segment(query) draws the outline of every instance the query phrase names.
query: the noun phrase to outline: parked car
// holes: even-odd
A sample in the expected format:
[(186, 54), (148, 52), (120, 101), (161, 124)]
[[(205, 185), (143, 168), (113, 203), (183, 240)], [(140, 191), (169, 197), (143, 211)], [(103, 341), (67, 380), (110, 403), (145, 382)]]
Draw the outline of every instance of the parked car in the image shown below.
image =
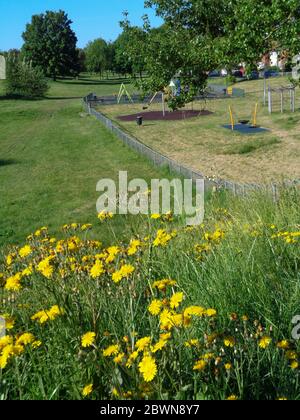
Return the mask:
[(259, 72), (257, 71), (253, 71), (247, 76), (248, 80), (258, 80), (260, 76)]
[(279, 76), (279, 72), (275, 70), (266, 70), (264, 73), (264, 77), (266, 78), (277, 77)]
[(243, 72), (240, 70), (234, 70), (232, 73), (233, 76), (237, 78), (243, 78), (244, 76)]
[(220, 77), (220, 72), (217, 70), (213, 70), (215, 71), (210, 72), (208, 76), (211, 77)]

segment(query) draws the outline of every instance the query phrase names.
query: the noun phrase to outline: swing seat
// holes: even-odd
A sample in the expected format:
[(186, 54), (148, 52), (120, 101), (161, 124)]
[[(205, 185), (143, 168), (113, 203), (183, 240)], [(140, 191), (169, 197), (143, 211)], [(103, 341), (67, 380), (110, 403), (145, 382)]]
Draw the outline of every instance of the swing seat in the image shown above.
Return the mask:
[(239, 120), (239, 123), (243, 125), (246, 125), (251, 121), (247, 120)]

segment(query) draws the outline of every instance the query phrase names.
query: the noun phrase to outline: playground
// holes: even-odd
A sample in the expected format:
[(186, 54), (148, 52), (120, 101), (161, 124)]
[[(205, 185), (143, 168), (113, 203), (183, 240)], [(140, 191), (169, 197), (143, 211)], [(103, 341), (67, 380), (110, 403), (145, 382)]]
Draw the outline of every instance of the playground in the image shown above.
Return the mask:
[[(134, 103), (128, 100), (124, 103), (96, 106), (100, 111), (147, 145), (181, 163), (203, 173), (208, 177), (225, 179), (245, 183), (268, 183), (276, 181), (300, 179), (300, 93), (298, 87), (292, 97), (295, 101), (293, 111), (291, 107), (291, 97), (288, 91), (281, 95), (282, 89), (290, 84), (285, 76), (266, 81), (272, 90), (272, 114), (268, 106), (268, 91), (264, 106), (264, 80), (246, 81), (233, 86), (233, 89), (242, 89), (245, 95), (209, 97), (205, 100), (197, 99), (171, 117), (168, 109), (163, 112), (164, 106), (160, 98), (147, 107), (140, 103)], [(143, 117), (143, 123), (140, 127), (137, 123), (137, 117)]]

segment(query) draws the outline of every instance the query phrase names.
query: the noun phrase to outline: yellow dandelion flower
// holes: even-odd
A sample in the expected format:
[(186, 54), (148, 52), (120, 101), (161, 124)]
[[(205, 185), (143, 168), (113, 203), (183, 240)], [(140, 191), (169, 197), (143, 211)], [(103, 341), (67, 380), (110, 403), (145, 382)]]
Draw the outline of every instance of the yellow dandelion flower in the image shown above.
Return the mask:
[(299, 365), (298, 361), (294, 360), (292, 361), (290, 366), (292, 370), (295, 370), (299, 368)]
[(88, 230), (92, 228), (92, 224), (84, 224), (81, 226), (81, 230), (84, 231)]
[(297, 360), (298, 356), (296, 352), (294, 351), (287, 351), (285, 356), (287, 356), (285, 357), (289, 360)]
[(42, 324), (46, 323), (46, 322), (55, 320), (57, 317), (64, 314), (64, 310), (58, 306), (57, 305), (53, 305), (49, 310), (46, 310), (40, 311), (31, 317), (31, 320), (35, 320)]
[(207, 309), (206, 314), (208, 317), (215, 317), (217, 315), (217, 311), (214, 309)]
[(228, 397), (227, 400), (228, 401), (236, 401), (240, 399), (235, 395), (232, 395)]
[(137, 240), (131, 240), (130, 245), (127, 251), (127, 255), (130, 256), (135, 255), (138, 251), (142, 244), (141, 241)]
[(161, 339), (153, 346), (151, 346), (151, 352), (154, 354), (162, 350), (168, 345), (168, 341), (166, 340)]
[(205, 370), (206, 366), (207, 366), (207, 362), (206, 361), (201, 359), (202, 360), (197, 361), (193, 368), (194, 371), (200, 371), (200, 372), (204, 370)]
[(35, 338), (33, 334), (29, 333), (23, 333), (16, 341), (16, 345), (27, 345), (32, 344), (35, 340)]
[(267, 349), (272, 342), (272, 341), (271, 337), (267, 336), (263, 336), (259, 342), (259, 347), (262, 349)]
[(205, 309), (199, 306), (192, 306), (187, 308), (186, 308), (184, 312), (184, 317), (194, 316), (199, 317), (201, 317), (205, 315), (206, 313)]
[(138, 352), (142, 352), (143, 351), (147, 348), (148, 348), (151, 343), (151, 337), (145, 337), (137, 341), (135, 346)]
[[(117, 246), (114, 246), (107, 248), (107, 254), (104, 255), (105, 260), (106, 264), (110, 264), (114, 262), (116, 258), (121, 251), (121, 249)], [(108, 253), (108, 257), (107, 255)]]
[(19, 254), (19, 255), (21, 258), (25, 258), (31, 254), (32, 253), (32, 249), (29, 245), (25, 245), (24, 247), (20, 249)]
[(197, 339), (192, 339), (190, 340), (185, 342), (185, 347), (189, 348), (196, 347), (199, 345), (199, 340)]
[(120, 281), (126, 278), (127, 279), (129, 278), (131, 274), (135, 271), (135, 268), (131, 265), (123, 265), (120, 270), (113, 273), (112, 278), (113, 282), (117, 284), (121, 282)]
[(21, 288), (21, 280), (22, 276), (21, 273), (17, 273), (17, 274), (11, 277), (10, 277), (6, 280), (5, 289), (9, 291), (19, 291)]
[(33, 342), (31, 346), (33, 349), (36, 349), (42, 346), (42, 342), (38, 340), (37, 340)]
[(169, 279), (162, 279), (164, 280), (159, 280), (154, 282), (152, 286), (154, 289), (158, 289), (159, 291), (163, 291), (168, 287), (172, 287), (177, 285), (176, 281)]
[(111, 212), (103, 211), (98, 214), (98, 218), (101, 222), (102, 221), (108, 220), (113, 218), (113, 213)]
[(1, 326), (0, 324), (0, 336), (1, 334), (1, 330), (5, 328), (6, 330), (10, 330), (14, 328), (15, 323), (15, 319), (8, 314), (0, 314), (0, 318), (1, 318), (5, 320), (5, 326)]
[(161, 218), (161, 215), (159, 214), (152, 214), (151, 217), (152, 220), (157, 220)]
[(15, 254), (10, 254), (6, 256), (6, 264), (9, 268), (13, 263), (15, 258)]
[(148, 311), (149, 311), (151, 315), (156, 316), (160, 314), (163, 305), (162, 302), (160, 300), (154, 299), (150, 305), (149, 304)]
[(227, 337), (224, 339), (224, 343), (225, 347), (233, 348), (235, 346), (236, 342), (234, 338), (235, 337)]
[(112, 395), (117, 398), (121, 396), (120, 395), (117, 389), (117, 388), (114, 387), (111, 392)]
[(171, 297), (170, 302), (170, 307), (173, 309), (177, 309), (180, 305), (182, 302), (184, 298), (184, 294), (182, 292), (178, 292)]
[(165, 229), (162, 229), (157, 232), (157, 235), (154, 241), (153, 242), (153, 246), (156, 247), (160, 247), (158, 246), (165, 247), (166, 247), (173, 237), (173, 235), (168, 233), (167, 232)]
[(172, 338), (172, 334), (170, 333), (162, 333), (164, 334), (160, 334), (160, 339), (166, 341), (170, 340)]
[(121, 364), (123, 361), (125, 357), (125, 353), (121, 353), (117, 355), (114, 359), (114, 363), (119, 364)]
[(83, 348), (87, 348), (93, 346), (95, 343), (96, 334), (93, 332), (89, 332), (85, 334), (84, 334), (81, 339), (81, 344)]
[(88, 384), (90, 385), (85, 386), (82, 391), (83, 398), (84, 397), (86, 397), (90, 395), (93, 391), (93, 384)]
[(52, 279), (51, 278), (53, 274), (53, 268), (51, 264), (51, 261), (54, 259), (51, 256), (46, 258), (39, 263), (37, 267), (37, 271), (39, 271), (42, 275), (48, 279)]
[(213, 353), (207, 353), (203, 355), (202, 358), (202, 359), (207, 360), (212, 360), (215, 356), (215, 354)]
[(160, 315), (160, 329), (163, 330), (171, 330), (173, 327), (172, 314), (168, 309), (164, 309)]
[(32, 265), (30, 265), (22, 271), (22, 276), (26, 277), (27, 276), (31, 276), (33, 273), (33, 269)]
[(290, 344), (288, 340), (283, 340), (277, 343), (277, 348), (285, 350), (288, 350), (290, 346)]
[(0, 351), (1, 351), (6, 347), (13, 344), (13, 337), (6, 335), (7, 336), (0, 337)]
[(134, 351), (129, 357), (127, 362), (126, 365), (127, 368), (131, 368), (138, 357), (139, 356), (139, 352), (138, 351)]
[(224, 366), (227, 371), (230, 371), (232, 368), (232, 364), (230, 363), (226, 363), (225, 366)]
[(150, 356), (145, 356), (139, 365), (139, 370), (142, 375), (145, 382), (152, 382), (156, 376), (157, 374), (157, 366), (156, 362), (154, 358)]
[(90, 273), (91, 277), (94, 279), (98, 278), (105, 272), (103, 264), (101, 261), (97, 260), (93, 267), (91, 268)]
[(118, 345), (112, 345), (103, 351), (103, 356), (106, 357), (117, 356), (119, 354), (120, 350), (120, 346)]

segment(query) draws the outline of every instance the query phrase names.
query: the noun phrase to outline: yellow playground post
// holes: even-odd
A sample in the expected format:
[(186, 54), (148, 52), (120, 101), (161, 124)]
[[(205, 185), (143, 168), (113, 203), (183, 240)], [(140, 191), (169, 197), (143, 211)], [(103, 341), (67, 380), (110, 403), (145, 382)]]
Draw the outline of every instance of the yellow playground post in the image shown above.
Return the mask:
[(254, 128), (255, 127), (256, 129), (257, 125), (257, 119), (258, 107), (258, 103), (256, 103), (253, 116), (253, 120), (252, 124)]
[(128, 97), (127, 98), (131, 101), (130, 102), (134, 103), (133, 102), (132, 98), (128, 92), (124, 83), (122, 83), (120, 87), (119, 94), (118, 93), (117, 103), (119, 104), (121, 100), (124, 95)]
[(232, 130), (233, 132), (234, 130), (234, 120), (232, 108), (233, 107), (229, 106), (230, 119)]

